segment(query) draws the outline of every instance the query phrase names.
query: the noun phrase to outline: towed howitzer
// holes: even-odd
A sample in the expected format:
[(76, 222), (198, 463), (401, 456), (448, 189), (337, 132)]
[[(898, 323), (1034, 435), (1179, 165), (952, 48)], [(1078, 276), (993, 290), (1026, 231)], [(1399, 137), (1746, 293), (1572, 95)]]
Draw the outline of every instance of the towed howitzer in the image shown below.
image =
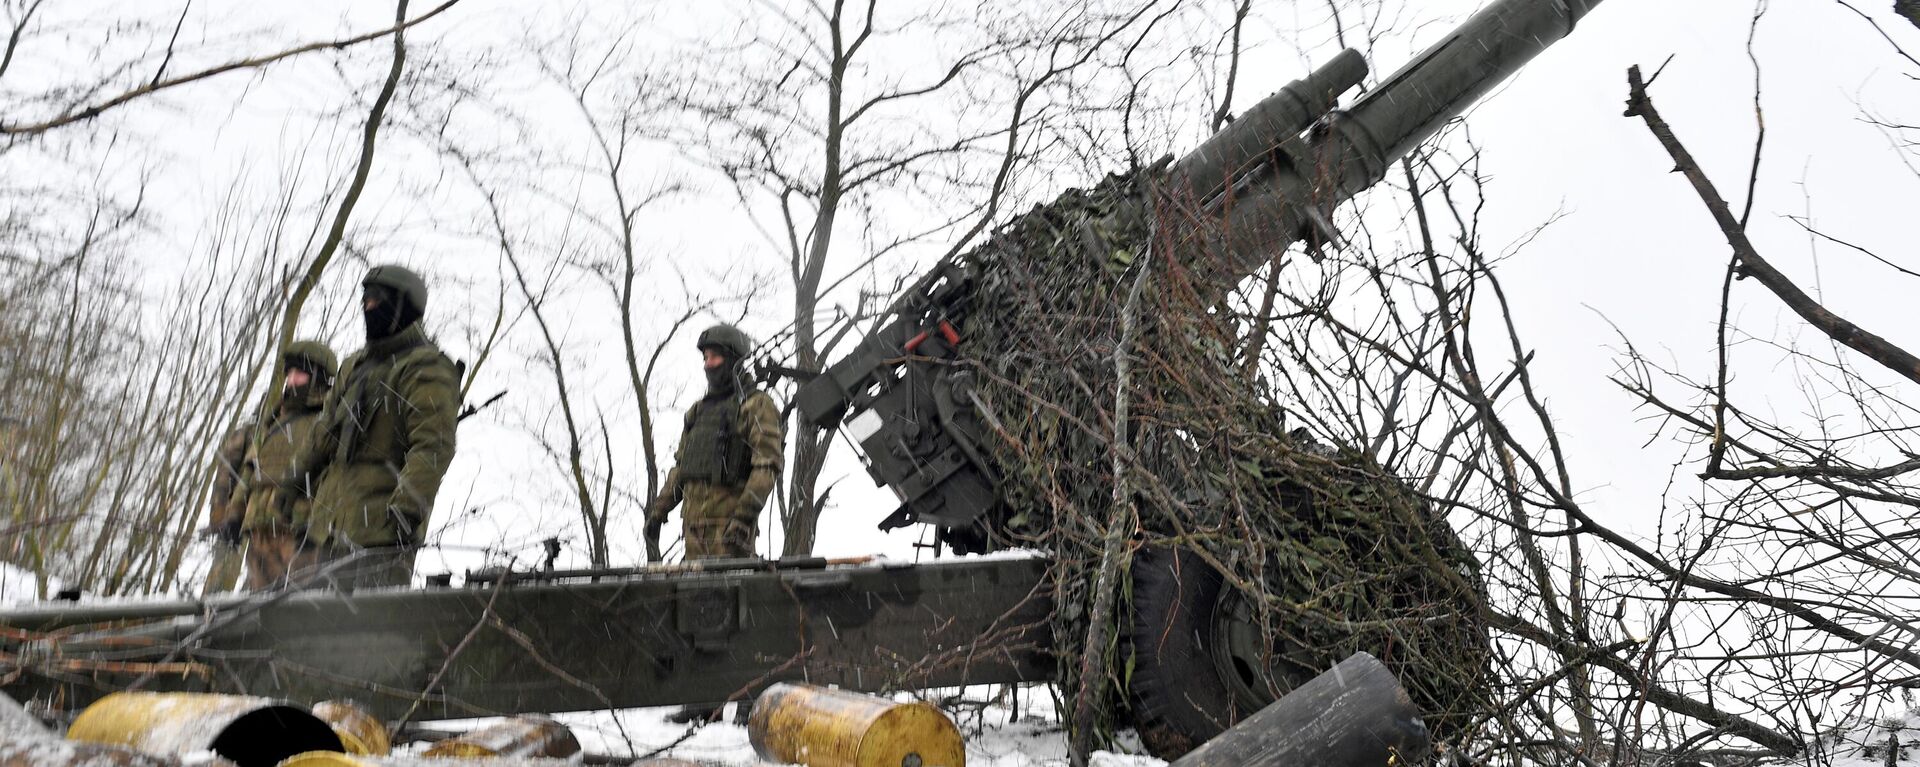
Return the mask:
[[(1338, 241), (1329, 217), (1334, 208), (1380, 181), (1398, 160), (1546, 47), (1564, 37), (1601, 0), (1502, 0), (1487, 7), (1343, 111), (1335, 108), (1339, 96), (1360, 84), (1368, 71), (1363, 57), (1351, 49), (1267, 98), (1163, 171), (1160, 191), (1207, 218), (1225, 256), (1214, 264), (1188, 264), (1222, 286), (1241, 281), (1297, 241)], [(885, 530), (921, 522), (938, 527), (940, 540), (960, 554), (996, 549), (994, 523), (1006, 506), (1000, 492), (1001, 467), (995, 465), (983, 439), (997, 418), (974, 392), (972, 378), (958, 362), (982, 275), (963, 256), (941, 260), (897, 298), (873, 333), (799, 389), (794, 401), (803, 419), (824, 430), (845, 425), (876, 484), (892, 488), (901, 505), (879, 525)]]
[[(288, 594), (256, 606), (233, 600), (0, 611), (0, 681), (4, 691), (72, 705), (138, 681), (148, 689), (225, 689), (306, 701), (360, 696), (378, 716), (446, 717), (700, 703), (743, 698), (778, 681), (810, 680), (862, 691), (1050, 680), (1058, 674), (1047, 559), (988, 557), (927, 564), (796, 562), (755, 569), (665, 573), (650, 570), (483, 574), (461, 587)], [(1385, 176), (1395, 161), (1548, 45), (1565, 36), (1601, 0), (1498, 0), (1343, 111), (1333, 106), (1367, 74), (1361, 57), (1350, 50), (1259, 104), (1159, 175), (1161, 194), (1207, 216), (1227, 258), (1201, 266), (1218, 285), (1236, 283), (1296, 241), (1334, 239), (1329, 212)], [(933, 523), (945, 544), (961, 552), (993, 549), (1002, 475), (984, 446), (992, 418), (952, 360), (961, 359), (982, 276), (963, 258), (941, 261), (896, 300), (874, 333), (800, 389), (794, 403), (806, 421), (828, 429), (844, 424), (863, 450), (869, 473), (902, 501), (883, 526)], [(85, 626), (145, 620), (144, 644)], [(165, 648), (182, 635), (195, 639), (180, 658)], [(1234, 658), (1213, 649), (1208, 668), (1229, 668)], [(1198, 683), (1178, 691), (1192, 698), (1203, 694)], [(1186, 591), (1163, 594), (1176, 605)]]

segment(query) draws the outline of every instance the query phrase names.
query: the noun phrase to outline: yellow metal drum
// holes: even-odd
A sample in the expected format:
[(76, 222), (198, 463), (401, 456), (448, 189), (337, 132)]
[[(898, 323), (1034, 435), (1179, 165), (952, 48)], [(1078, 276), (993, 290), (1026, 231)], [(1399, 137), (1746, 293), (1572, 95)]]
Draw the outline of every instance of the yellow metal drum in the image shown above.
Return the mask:
[(243, 767), (273, 767), (285, 758), (308, 751), (341, 749), (340, 739), (329, 726), (303, 708), (268, 698), (195, 693), (117, 693), (105, 696), (80, 713), (66, 733), (69, 740), (126, 747), (157, 756), (175, 756), (210, 751)]
[(965, 767), (965, 747), (955, 724), (936, 707), (925, 703), (902, 704), (870, 696), (808, 685), (780, 683), (768, 689), (757, 700), (749, 724), (749, 738), (760, 758), (784, 764), (800, 764), (809, 767)]
[(331, 727), (340, 739), (345, 753), (366, 756), (384, 756), (391, 752), (390, 736), (384, 723), (377, 719), (353, 702), (344, 700), (330, 700), (313, 705), (312, 713)]
[(421, 754), (427, 758), (469, 758), (492, 757), (530, 758), (566, 758), (578, 754), (582, 747), (567, 727), (549, 718), (536, 716), (522, 716), (477, 729), (434, 745)]

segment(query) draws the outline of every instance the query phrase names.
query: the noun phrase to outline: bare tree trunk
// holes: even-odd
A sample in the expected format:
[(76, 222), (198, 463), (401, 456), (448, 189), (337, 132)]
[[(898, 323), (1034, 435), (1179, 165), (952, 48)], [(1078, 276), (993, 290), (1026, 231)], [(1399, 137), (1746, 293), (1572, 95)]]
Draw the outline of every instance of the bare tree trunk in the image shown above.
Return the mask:
[(0, 77), (4, 77), (11, 65), (21, 40), (34, 15), (43, 4), (45, 0), (32, 0), (22, 10), (19, 16), (14, 20), (3, 52), (0, 52)]
[(573, 396), (568, 384), (562, 347), (552, 330), (544, 310), (546, 291), (535, 294), (510, 240), (496, 200), (490, 191), (482, 190), (490, 210), (499, 244), (541, 333), (567, 433), (566, 467), (570, 473), (572, 488), (588, 542), (589, 557), (593, 567), (606, 567), (610, 565), (606, 528), (611, 496), (604, 496), (597, 505), (587, 480), (581, 431), (574, 411)]
[(1078, 677), (1079, 683), (1069, 721), (1069, 759), (1073, 767), (1085, 767), (1099, 737), (1099, 716), (1108, 709), (1107, 683), (1109, 675), (1111, 639), (1116, 626), (1115, 613), (1125, 567), (1131, 558), (1130, 536), (1137, 526), (1138, 513), (1134, 503), (1129, 428), (1129, 391), (1132, 344), (1136, 329), (1139, 300), (1151, 271), (1154, 255), (1149, 242), (1149, 250), (1138, 258), (1138, 270), (1120, 314), (1121, 327), (1114, 353), (1115, 380), (1111, 451), (1112, 494), (1108, 520), (1101, 538), (1101, 554), (1092, 593), (1093, 599)]
[[(843, 111), (843, 86), (852, 56), (865, 36), (855, 38), (851, 51), (842, 29), (844, 1), (836, 1), (829, 23), (831, 44), (822, 153), (824, 167), (820, 179), (820, 194), (803, 251), (795, 250), (792, 271), (795, 289), (794, 338), (796, 360), (802, 369), (817, 370), (821, 364), (815, 316), (821, 296), (820, 289), (843, 191), (842, 148), (846, 126)], [(832, 434), (796, 417), (794, 421), (794, 457), (789, 470), (789, 502), (785, 508), (783, 556), (811, 554), (818, 524), (817, 484)]]
[(409, 0), (398, 0), (396, 7), (396, 26), (394, 30), (394, 57), (386, 79), (376, 97), (363, 130), (360, 155), (356, 170), (325, 239), (307, 270), (289, 297), (281, 322), (268, 392), (261, 411), (262, 417), (278, 410), (281, 394), (271, 383), (279, 380), (285, 373), (284, 361), (278, 352), (292, 344), (304, 303), (317, 285), (344, 239), (348, 220), (364, 189), (374, 160), (378, 133), (403, 71), (406, 55), (404, 31)]

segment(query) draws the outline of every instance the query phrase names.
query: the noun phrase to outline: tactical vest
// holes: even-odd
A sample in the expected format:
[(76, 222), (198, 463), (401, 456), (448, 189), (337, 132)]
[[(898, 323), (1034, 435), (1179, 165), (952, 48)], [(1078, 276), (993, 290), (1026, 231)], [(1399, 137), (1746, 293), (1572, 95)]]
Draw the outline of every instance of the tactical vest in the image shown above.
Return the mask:
[(745, 484), (751, 471), (751, 451), (746, 435), (739, 433), (738, 424), (743, 397), (733, 396), (715, 400), (705, 399), (694, 405), (694, 411), (683, 434), (681, 455), (678, 467), (682, 478), (713, 484), (736, 487)]

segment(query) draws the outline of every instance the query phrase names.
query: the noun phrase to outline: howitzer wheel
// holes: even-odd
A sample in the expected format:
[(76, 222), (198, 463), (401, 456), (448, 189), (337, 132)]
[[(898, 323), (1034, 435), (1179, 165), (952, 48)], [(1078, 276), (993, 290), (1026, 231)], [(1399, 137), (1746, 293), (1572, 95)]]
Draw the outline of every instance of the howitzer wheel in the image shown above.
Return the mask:
[(1149, 752), (1169, 762), (1196, 748), (1312, 677), (1312, 672), (1292, 669), (1265, 649), (1266, 640), (1246, 603), (1203, 558), (1187, 550), (1155, 547), (1143, 550), (1132, 563), (1132, 615), (1130, 639), (1133, 656), (1128, 688), (1133, 722)]

